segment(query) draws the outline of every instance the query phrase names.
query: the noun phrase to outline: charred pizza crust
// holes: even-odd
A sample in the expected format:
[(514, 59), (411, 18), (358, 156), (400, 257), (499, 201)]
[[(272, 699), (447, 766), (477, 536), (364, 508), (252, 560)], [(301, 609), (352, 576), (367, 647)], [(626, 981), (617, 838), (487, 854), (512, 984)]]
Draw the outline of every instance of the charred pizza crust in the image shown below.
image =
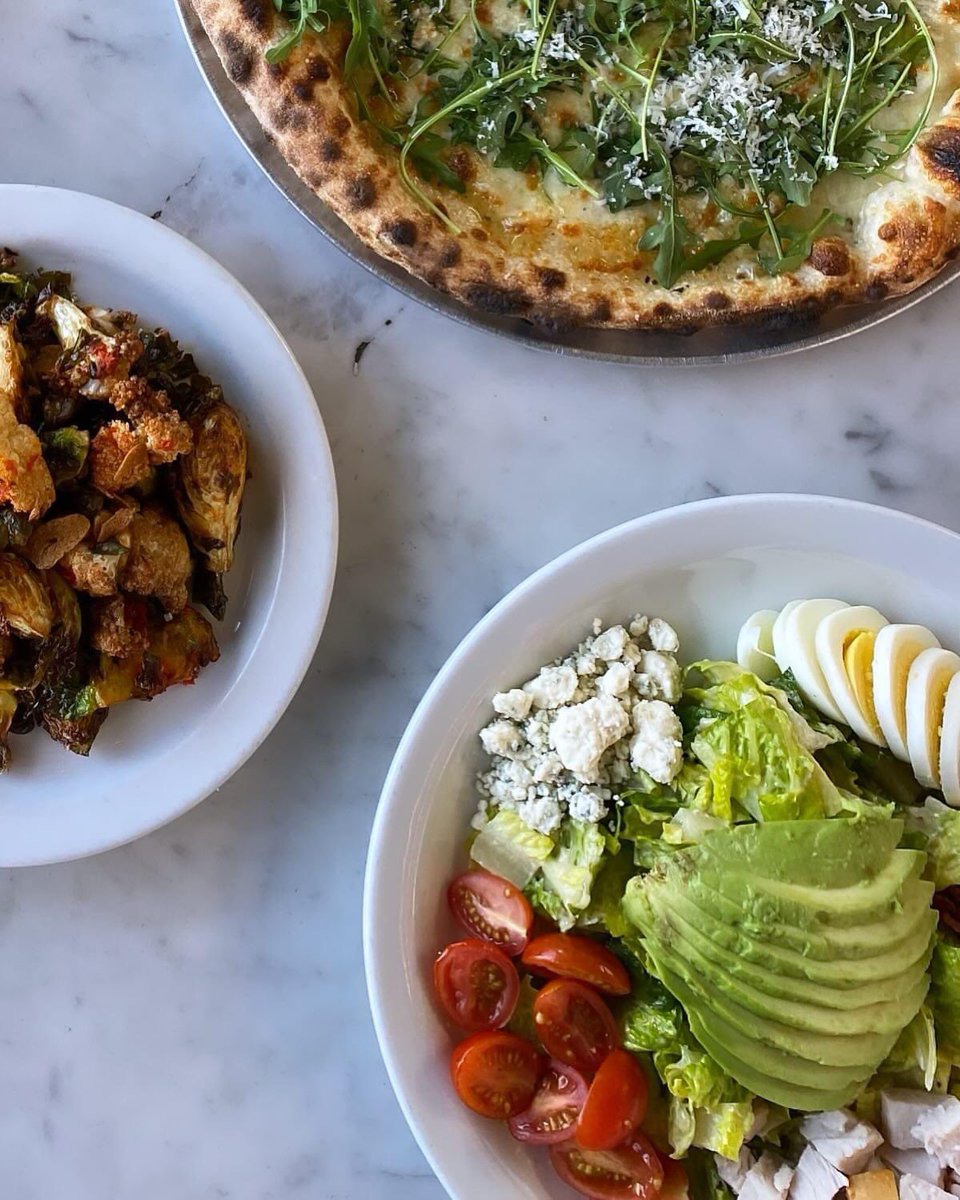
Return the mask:
[[(418, 204), (399, 178), (395, 153), (358, 117), (350, 90), (342, 81), (343, 41), (333, 34), (305, 39), (283, 63), (269, 65), (263, 52), (281, 36), (272, 0), (191, 0), (230, 77), (295, 172), (376, 252), (469, 306), (500, 316), (518, 316), (555, 331), (578, 325), (687, 331), (720, 324), (754, 323), (781, 326), (802, 322), (842, 304), (906, 294), (936, 274), (960, 247), (960, 90), (955, 91), (909, 152), (901, 179), (882, 182), (865, 197), (848, 237), (824, 236), (815, 241), (811, 256), (797, 271), (774, 277), (745, 271), (730, 262), (685, 277), (670, 291), (652, 281), (643, 258), (585, 261), (577, 246), (584, 227), (569, 221), (568, 249), (551, 239), (549, 251), (514, 252), (476, 226), (457, 236)], [(949, 0), (943, 0), (938, 20), (958, 23)]]

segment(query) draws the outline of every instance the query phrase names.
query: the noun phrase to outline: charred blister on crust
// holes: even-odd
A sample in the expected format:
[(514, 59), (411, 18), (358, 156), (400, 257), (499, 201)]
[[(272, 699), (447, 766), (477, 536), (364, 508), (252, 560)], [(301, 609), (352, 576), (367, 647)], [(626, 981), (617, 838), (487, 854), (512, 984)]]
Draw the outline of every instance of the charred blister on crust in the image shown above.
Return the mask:
[(530, 308), (530, 298), (520, 290), (480, 281), (471, 281), (464, 286), (463, 294), (467, 302), (484, 311), (494, 315), (508, 316), (523, 312)]
[(473, 157), (467, 150), (459, 149), (450, 155), (448, 165), (465, 185), (473, 182), (477, 174), (477, 166)]
[(459, 244), (455, 242), (449, 242), (440, 253), (439, 260), (440, 267), (444, 269), (449, 269), (459, 264), (462, 257), (462, 250)]
[(267, 72), (271, 79), (278, 82), (284, 79), (287, 73), (287, 66), (285, 62), (275, 62), (271, 63), (267, 63), (266, 68)]
[(332, 124), (333, 133), (338, 137), (342, 138), (346, 136), (350, 129), (350, 122), (346, 115), (342, 113), (337, 113), (334, 118)]
[(415, 246), (417, 239), (417, 227), (413, 221), (405, 218), (401, 218), (390, 223), (384, 227), (384, 235), (397, 246), (408, 247)]
[(610, 303), (605, 297), (595, 297), (592, 301), (592, 306), (589, 312), (588, 320), (593, 323), (598, 324), (603, 324), (610, 321), (612, 314)]
[(221, 42), (223, 53), (223, 60), (228, 75), (235, 84), (244, 84), (250, 77), (253, 70), (253, 58), (239, 38), (230, 32), (226, 32), (222, 36)]
[(268, 8), (268, 0), (238, 0), (238, 7), (243, 17), (261, 32), (267, 30), (270, 26), (271, 20)]
[(928, 176), (937, 181), (951, 198), (960, 199), (960, 118), (947, 118), (926, 131), (918, 140), (916, 149)]
[(652, 311), (654, 317), (661, 320), (675, 316), (675, 308), (670, 304), (662, 301), (655, 304)]
[(528, 319), (533, 325), (550, 333), (561, 334), (576, 328), (581, 322), (581, 317), (574, 309), (563, 305), (552, 304), (548, 307), (535, 308), (529, 315)]
[(703, 303), (706, 309), (715, 312), (720, 312), (729, 308), (731, 303), (729, 296), (725, 293), (720, 291), (711, 291), (706, 294), (703, 299)]
[(376, 199), (376, 187), (370, 173), (363, 173), (350, 180), (347, 186), (349, 204), (352, 209), (357, 210), (367, 209), (371, 207)]
[(338, 161), (342, 158), (343, 152), (342, 146), (340, 142), (333, 138), (325, 138), (320, 145), (320, 156), (325, 163), (333, 163)]
[(851, 261), (849, 249), (846, 243), (840, 237), (825, 237), (816, 239), (813, 245), (809, 259), (810, 265), (821, 274), (828, 277), (837, 277), (847, 274), (851, 267)]
[(555, 268), (547, 267), (536, 267), (537, 278), (543, 290), (549, 292), (560, 290), (566, 287), (567, 279), (566, 274), (562, 271)]
[(330, 79), (330, 69), (328, 64), (322, 56), (314, 54), (310, 56), (306, 62), (307, 76), (311, 81), (325, 83)]
[(302, 103), (308, 103), (313, 99), (314, 91), (314, 85), (312, 81), (308, 80), (302, 80), (296, 82), (293, 86), (292, 90), (295, 98)]

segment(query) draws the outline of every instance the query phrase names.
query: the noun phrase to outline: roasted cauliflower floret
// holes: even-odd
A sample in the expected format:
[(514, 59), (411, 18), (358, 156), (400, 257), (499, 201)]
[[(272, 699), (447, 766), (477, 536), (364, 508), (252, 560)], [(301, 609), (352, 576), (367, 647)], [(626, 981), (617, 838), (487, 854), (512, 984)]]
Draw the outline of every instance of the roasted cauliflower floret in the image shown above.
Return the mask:
[(106, 330), (101, 322), (95, 322), (91, 315), (64, 297), (54, 294), (37, 307), (38, 314), (49, 319), (64, 352), (57, 366), (56, 376), (59, 386), (92, 399), (108, 399), (119, 382), (128, 378), (132, 366), (142, 356), (144, 348), (138, 334), (126, 329)]
[(9, 503), (15, 510), (35, 519), (43, 514), (56, 499), (53, 481), (42, 455), (41, 443), (36, 433), (28, 426), (20, 423), (18, 413), (23, 401), (22, 370), (19, 349), (11, 324), (0, 324), (0, 503)]
[(149, 476), (151, 470), (150, 455), (145, 438), (133, 430), (124, 421), (111, 421), (100, 428), (91, 443), (89, 454), (90, 480), (95, 488), (107, 495), (116, 495), (141, 483)]
[(85, 541), (66, 554), (60, 561), (57, 569), (62, 573), (68, 584), (78, 591), (94, 596), (113, 596), (119, 591), (118, 580), (121, 564), (127, 553), (127, 547), (122, 545), (120, 538), (128, 535), (120, 535), (117, 540), (106, 548)]
[(92, 602), (90, 608), (89, 627), (90, 641), (95, 650), (114, 658), (127, 658), (141, 653), (148, 648), (150, 640), (146, 602), (135, 597), (119, 596), (97, 599)]
[(192, 566), (187, 540), (178, 523), (156, 508), (148, 507), (134, 518), (124, 536), (130, 539), (129, 551), (120, 565), (118, 580), (122, 590), (140, 595), (157, 597), (168, 612), (179, 612), (186, 606), (189, 594), (188, 586)]
[(125, 418), (105, 424), (95, 436), (90, 448), (90, 462), (91, 480), (96, 488), (108, 495), (115, 495), (145, 481), (154, 466), (174, 461), (179, 456), (190, 452), (193, 442), (191, 427), (171, 408), (165, 392), (153, 390), (142, 378), (119, 380), (111, 396), (111, 403)]

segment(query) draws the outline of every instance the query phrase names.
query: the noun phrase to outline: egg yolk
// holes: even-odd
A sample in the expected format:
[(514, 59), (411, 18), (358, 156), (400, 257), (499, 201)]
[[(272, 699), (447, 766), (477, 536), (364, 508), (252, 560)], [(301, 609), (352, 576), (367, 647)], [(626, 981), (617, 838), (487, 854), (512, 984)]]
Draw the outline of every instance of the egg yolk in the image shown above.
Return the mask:
[(843, 662), (845, 671), (856, 700), (868, 725), (879, 736), (880, 730), (875, 707), (873, 689), (873, 657), (876, 632), (864, 630), (854, 633), (845, 643), (843, 651)]

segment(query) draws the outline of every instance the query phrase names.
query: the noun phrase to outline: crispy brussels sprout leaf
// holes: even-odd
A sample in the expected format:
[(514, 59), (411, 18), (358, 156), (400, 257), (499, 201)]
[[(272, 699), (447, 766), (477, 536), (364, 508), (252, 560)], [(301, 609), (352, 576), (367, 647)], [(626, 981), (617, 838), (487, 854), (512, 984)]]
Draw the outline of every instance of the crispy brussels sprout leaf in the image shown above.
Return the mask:
[(46, 462), (56, 486), (75, 480), (82, 474), (86, 465), (90, 444), (90, 433), (75, 426), (65, 426), (58, 429), (46, 431), (42, 436), (43, 451)]
[(4, 771), (8, 768), (10, 761), (9, 736), (14, 717), (18, 708), (16, 696), (11, 691), (0, 691), (0, 771)]
[(38, 306), (38, 313), (49, 320), (60, 343), (67, 350), (75, 349), (84, 336), (97, 334), (96, 330), (88, 315), (72, 301), (58, 294), (53, 293)]
[(193, 598), (195, 602), (203, 605), (217, 621), (221, 621), (225, 618), (227, 602), (227, 597), (223, 587), (222, 575), (211, 571), (203, 566), (199, 566), (195, 572), (193, 580)]
[(233, 409), (223, 401), (214, 401), (203, 406), (192, 415), (190, 422), (194, 437), (193, 451), (178, 460), (175, 476), (175, 495), (178, 511), (194, 545), (212, 572), (222, 574), (229, 570), (233, 561), (235, 540), (238, 532), (242, 499), (246, 481), (248, 453), (245, 431)]
[(24, 546), (30, 537), (33, 525), (26, 513), (18, 512), (8, 504), (0, 505), (0, 549)]
[(54, 621), (53, 605), (47, 588), (41, 576), (22, 558), (10, 552), (0, 552), (0, 629), (12, 632), (26, 638), (46, 639), (50, 635)]
[(76, 647), (79, 643), (82, 630), (82, 616), (77, 594), (58, 572), (50, 570), (44, 573), (43, 578), (48, 590), (53, 605), (56, 624), (62, 632), (65, 639), (71, 646)]

